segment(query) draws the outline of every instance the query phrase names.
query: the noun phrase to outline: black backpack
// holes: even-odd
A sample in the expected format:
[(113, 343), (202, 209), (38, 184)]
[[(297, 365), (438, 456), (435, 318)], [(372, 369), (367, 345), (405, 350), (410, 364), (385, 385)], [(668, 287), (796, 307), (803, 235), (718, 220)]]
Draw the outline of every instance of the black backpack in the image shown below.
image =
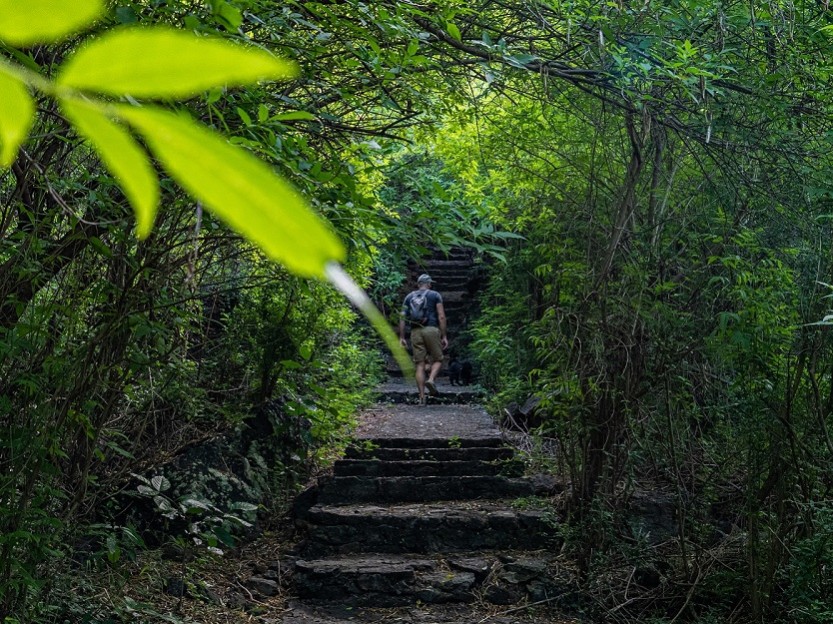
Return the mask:
[(413, 292), (409, 300), (409, 304), (406, 313), (407, 318), (411, 325), (424, 326), (428, 323), (428, 290), (419, 290)]

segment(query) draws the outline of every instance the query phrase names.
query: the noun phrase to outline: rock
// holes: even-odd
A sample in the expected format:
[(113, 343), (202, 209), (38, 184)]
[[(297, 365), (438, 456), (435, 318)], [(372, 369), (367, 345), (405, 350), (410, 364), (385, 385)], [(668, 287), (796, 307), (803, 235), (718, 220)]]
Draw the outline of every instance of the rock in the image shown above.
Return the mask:
[(278, 572), (272, 569), (265, 569), (259, 576), (264, 579), (278, 581), (280, 580), (280, 576)]
[(514, 584), (523, 584), (535, 579), (545, 577), (547, 573), (547, 569), (544, 563), (535, 561), (523, 560), (506, 564), (498, 576), (501, 579)]
[(448, 598), (446, 593), (435, 587), (429, 587), (421, 590), (416, 593), (417, 600), (427, 604), (432, 604), (446, 602)]
[(223, 600), (216, 592), (202, 583), (198, 583), (196, 586), (196, 595), (202, 600), (207, 603), (219, 606), (223, 606)]
[(493, 563), (484, 558), (462, 558), (458, 559), (452, 559), (448, 561), (449, 566), (453, 569), (474, 574), (477, 581), (482, 581), (489, 573), (493, 567)]
[(676, 513), (676, 502), (673, 497), (656, 493), (649, 494), (637, 493), (630, 498), (626, 519), (634, 534), (643, 538), (650, 544), (657, 544), (676, 537), (679, 531), (679, 525)]
[(235, 610), (239, 609), (244, 610), (251, 604), (249, 600), (240, 593), (235, 592), (228, 595), (226, 599), (226, 606), (230, 609)]
[(475, 583), (475, 575), (470, 572), (461, 572), (463, 573), (448, 575), (442, 580), (441, 589), (456, 597), (471, 590)]
[(500, 605), (508, 605), (516, 603), (521, 599), (521, 595), (515, 591), (505, 587), (497, 585), (492, 585), (485, 589), (483, 596), (485, 600), (493, 604)]
[(475, 583), (475, 578), (474, 574), (467, 572), (457, 574), (437, 573), (424, 576), (422, 580), (429, 585), (416, 593), (417, 598), (423, 602), (427, 603), (470, 602), (474, 597), (471, 591)]
[(526, 588), (530, 601), (535, 602), (539, 602), (547, 600), (553, 600), (565, 594), (567, 588), (554, 582), (550, 579), (535, 579), (527, 584)]
[(529, 397), (522, 407), (519, 410), (520, 415), (528, 420), (533, 418), (536, 414), (540, 405), (541, 401), (540, 397), (534, 395)]
[(502, 414), (501, 426), (509, 428), (516, 428), (519, 419), (521, 415), (520, 410), (520, 406), (515, 402), (511, 402), (504, 407)]
[(279, 584), (273, 580), (267, 579), (260, 577), (251, 577), (246, 583), (246, 587), (256, 592), (262, 596), (267, 597), (275, 595), (279, 590)]
[(307, 488), (297, 495), (293, 501), (291, 509), (291, 516), (297, 523), (304, 520), (307, 516), (310, 509), (317, 504), (319, 489), (316, 484)]
[(169, 577), (165, 583), (164, 592), (169, 595), (177, 597), (184, 597), (188, 595), (188, 591), (184, 580), (178, 577)]

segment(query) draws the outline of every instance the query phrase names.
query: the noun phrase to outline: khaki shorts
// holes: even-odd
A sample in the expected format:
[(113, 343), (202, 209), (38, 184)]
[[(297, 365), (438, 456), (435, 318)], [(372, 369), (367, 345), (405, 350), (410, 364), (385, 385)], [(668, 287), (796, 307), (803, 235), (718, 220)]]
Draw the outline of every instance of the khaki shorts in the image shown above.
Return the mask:
[(424, 363), (426, 357), (429, 353), (433, 362), (442, 361), (443, 357), (439, 328), (431, 326), (426, 327), (414, 327), (411, 331), (411, 340), (413, 351), (413, 359), (416, 364)]

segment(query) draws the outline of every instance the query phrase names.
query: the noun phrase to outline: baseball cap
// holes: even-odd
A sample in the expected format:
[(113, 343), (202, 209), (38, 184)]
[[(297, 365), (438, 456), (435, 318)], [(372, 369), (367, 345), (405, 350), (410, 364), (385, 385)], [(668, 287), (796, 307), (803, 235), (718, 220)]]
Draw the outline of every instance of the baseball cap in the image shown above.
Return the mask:
[(429, 274), (423, 274), (418, 277), (417, 284), (429, 283), (433, 283), (433, 281)]

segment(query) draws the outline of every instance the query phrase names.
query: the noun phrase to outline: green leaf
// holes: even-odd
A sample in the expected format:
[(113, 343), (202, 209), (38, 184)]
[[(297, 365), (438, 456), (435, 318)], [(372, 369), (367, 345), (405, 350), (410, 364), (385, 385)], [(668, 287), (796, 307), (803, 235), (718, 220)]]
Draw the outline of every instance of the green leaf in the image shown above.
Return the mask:
[(116, 20), (121, 24), (134, 24), (138, 22), (138, 18), (136, 14), (132, 8), (128, 7), (116, 7), (115, 12)]
[(17, 78), (3, 71), (4, 66), (0, 63), (0, 119), (0, 167), (9, 167), (15, 160), (20, 146), (27, 137), (35, 116), (35, 107), (34, 102), (25, 84)]
[(324, 277), (326, 263), (344, 258), (344, 248), (328, 226), (308, 208), (305, 201), (292, 187), (273, 172), (270, 167), (245, 150), (231, 145), (222, 137), (188, 119), (160, 109), (150, 107), (140, 108), (120, 105), (119, 114), (141, 133), (152, 151), (175, 180), (193, 196), (202, 201), (219, 217), (262, 249), (266, 255), (282, 263), (295, 273), (306, 276)]
[(240, 118), (246, 126), (252, 126), (252, 120), (249, 114), (245, 110), (240, 107), (237, 107), (236, 110)]
[(278, 58), (263, 50), (236, 45), (223, 40), (203, 37), (165, 27), (148, 28), (123, 28), (112, 31), (82, 48), (65, 63), (57, 79), (60, 86), (118, 96), (127, 94), (137, 97), (183, 98), (193, 96), (213, 87), (249, 84), (260, 80), (292, 78), (298, 71), (293, 62)]
[(241, 11), (234, 6), (222, 0), (218, 1), (214, 9), (216, 20), (231, 31), (236, 31), (241, 25), (243, 20)]
[(26, 46), (37, 43), (48, 43), (58, 41), (90, 24), (103, 14), (105, 7), (103, 0), (0, 0), (0, 39), (13, 46)]
[(144, 239), (148, 236), (152, 228), (159, 200), (159, 183), (155, 172), (146, 154), (139, 144), (133, 139), (127, 130), (113, 122), (94, 105), (78, 99), (62, 98), (60, 102), (63, 111), (81, 135), (91, 143), (101, 157), (102, 161), (119, 183), (135, 212), (137, 220), (137, 236)]
[(448, 22), (447, 29), (452, 38), (458, 41), (462, 40), (461, 36), (461, 32), (456, 24), (452, 22)]
[(230, 532), (225, 528), (221, 526), (217, 526), (212, 529), (214, 534), (222, 543), (231, 548), (233, 548), (235, 545), (234, 539)]
[(318, 118), (313, 114), (305, 111), (294, 111), (285, 113), (277, 114), (272, 117), (272, 120), (279, 121), (284, 121), (305, 120), (314, 121)]
[(157, 491), (162, 492), (168, 490), (171, 486), (169, 480), (165, 477), (161, 475), (156, 475), (151, 480), (151, 484)]

